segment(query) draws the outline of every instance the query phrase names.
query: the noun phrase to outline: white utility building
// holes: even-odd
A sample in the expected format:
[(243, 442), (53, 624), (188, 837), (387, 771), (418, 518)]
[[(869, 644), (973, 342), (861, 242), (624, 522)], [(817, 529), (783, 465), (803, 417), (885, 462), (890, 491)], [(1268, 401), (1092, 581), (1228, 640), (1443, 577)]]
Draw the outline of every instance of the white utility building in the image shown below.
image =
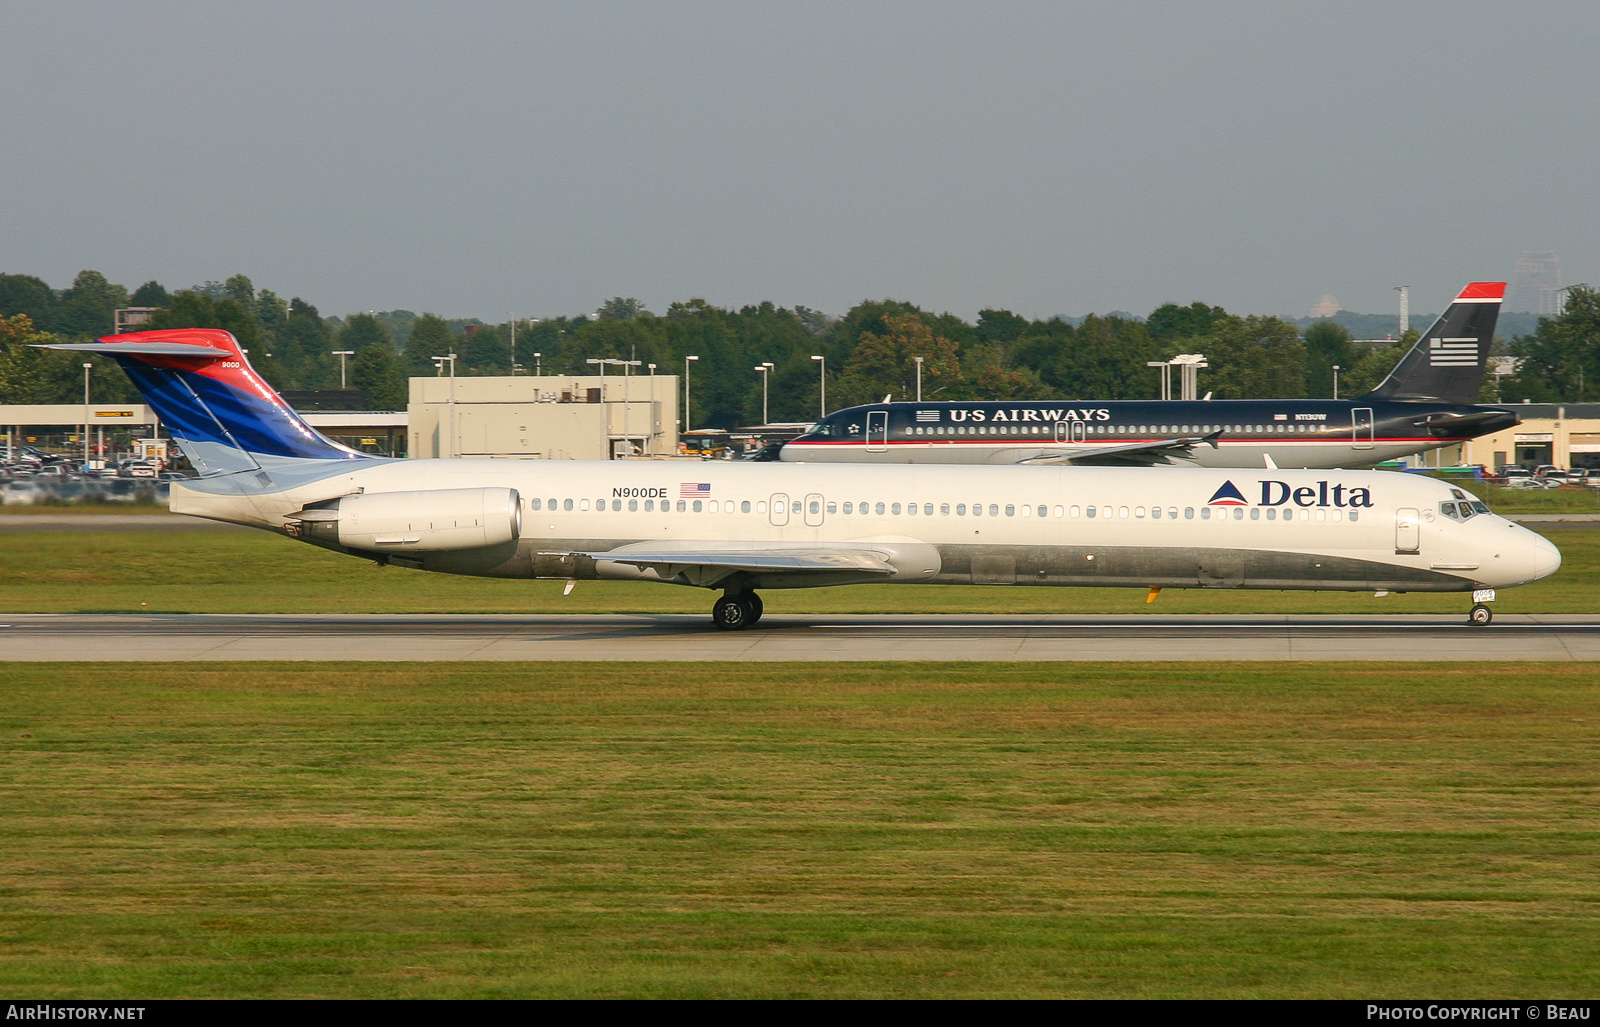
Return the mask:
[(409, 456), (414, 458), (453, 457), (585, 460), (676, 455), (678, 447), (678, 375), (638, 375), (571, 376), (431, 377), (411, 378), (408, 411)]

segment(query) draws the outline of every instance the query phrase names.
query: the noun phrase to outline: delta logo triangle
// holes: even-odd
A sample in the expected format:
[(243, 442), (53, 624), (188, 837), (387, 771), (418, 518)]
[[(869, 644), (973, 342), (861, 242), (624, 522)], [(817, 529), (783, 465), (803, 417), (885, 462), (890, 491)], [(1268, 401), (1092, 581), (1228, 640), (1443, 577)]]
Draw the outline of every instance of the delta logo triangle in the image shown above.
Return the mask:
[(1208, 502), (1208, 505), (1237, 506), (1245, 506), (1249, 505), (1241, 493), (1231, 481), (1225, 481), (1223, 485), (1219, 487)]

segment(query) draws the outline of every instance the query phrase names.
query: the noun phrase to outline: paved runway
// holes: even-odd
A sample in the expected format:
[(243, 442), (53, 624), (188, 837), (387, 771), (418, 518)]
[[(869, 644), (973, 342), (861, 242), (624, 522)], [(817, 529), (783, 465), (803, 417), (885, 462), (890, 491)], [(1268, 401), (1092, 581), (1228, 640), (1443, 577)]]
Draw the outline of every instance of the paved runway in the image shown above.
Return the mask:
[(402, 616), (260, 615), (15, 615), (0, 618), (0, 661), (116, 660), (302, 660), (435, 661), (450, 660), (723, 661), (1222, 660), (1533, 660), (1566, 661), (1600, 659), (1600, 615), (1504, 615), (1488, 628), (1469, 628), (1463, 615), (1391, 616), (973, 616), (969, 615), (771, 616), (753, 630), (718, 632), (705, 617), (681, 615), (407, 615)]

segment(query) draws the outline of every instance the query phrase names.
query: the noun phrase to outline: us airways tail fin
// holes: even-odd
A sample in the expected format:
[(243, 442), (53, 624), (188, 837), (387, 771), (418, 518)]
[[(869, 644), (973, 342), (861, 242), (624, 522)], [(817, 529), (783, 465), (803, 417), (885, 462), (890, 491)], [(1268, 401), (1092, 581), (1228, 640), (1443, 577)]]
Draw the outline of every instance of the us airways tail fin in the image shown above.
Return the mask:
[(231, 332), (213, 329), (176, 329), (107, 336), (93, 343), (48, 345), (42, 348), (109, 355), (115, 358), (202, 476), (260, 469), (262, 461), (371, 459), (358, 452), (327, 439), (305, 422), (253, 369)]
[(1422, 336), (1379, 386), (1361, 399), (1378, 401), (1423, 401), (1465, 405), (1477, 404), (1505, 288), (1503, 281), (1468, 284), (1446, 311)]

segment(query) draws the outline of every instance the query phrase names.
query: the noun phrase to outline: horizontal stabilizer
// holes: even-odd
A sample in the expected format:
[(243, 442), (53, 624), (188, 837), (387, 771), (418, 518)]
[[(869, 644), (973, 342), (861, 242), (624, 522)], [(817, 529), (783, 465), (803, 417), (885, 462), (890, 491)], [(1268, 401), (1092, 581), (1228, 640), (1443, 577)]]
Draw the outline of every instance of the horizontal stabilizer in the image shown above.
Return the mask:
[(193, 357), (199, 359), (214, 360), (231, 358), (237, 356), (231, 350), (202, 344), (166, 342), (120, 343), (93, 342), (70, 344), (46, 344), (36, 347), (53, 350), (104, 354), (110, 356), (129, 355), (179, 357)]
[(1476, 436), (1506, 429), (1521, 423), (1519, 416), (1511, 410), (1491, 409), (1468, 414), (1456, 414), (1448, 412), (1434, 413), (1416, 423), (1437, 438), (1464, 438), (1470, 435)]

